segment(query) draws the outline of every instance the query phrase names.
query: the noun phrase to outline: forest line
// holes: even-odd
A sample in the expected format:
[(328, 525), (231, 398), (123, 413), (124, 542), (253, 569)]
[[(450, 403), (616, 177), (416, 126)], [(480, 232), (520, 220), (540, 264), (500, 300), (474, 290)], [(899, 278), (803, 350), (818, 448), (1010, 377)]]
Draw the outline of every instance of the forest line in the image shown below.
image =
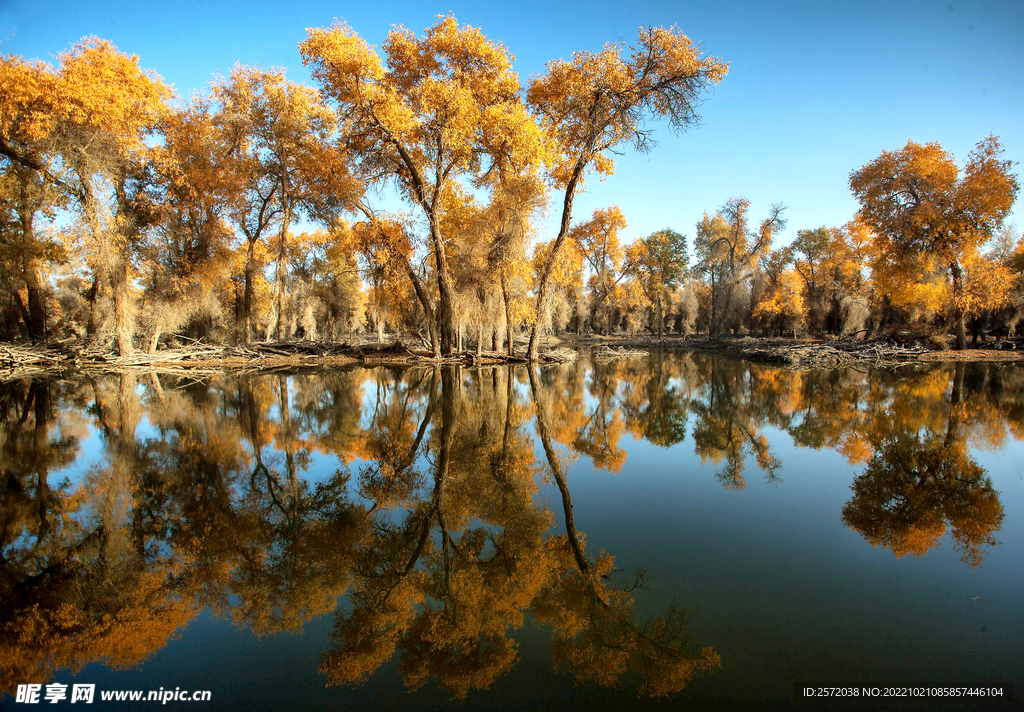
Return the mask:
[[(772, 245), (786, 224), (785, 207), (777, 202), (758, 222), (746, 198), (730, 197), (696, 223), (693, 241), (671, 227), (626, 243), (627, 217), (615, 204), (575, 217), (572, 204), (586, 181), (612, 174), (616, 154), (654, 150), (653, 129), (660, 121), (678, 133), (697, 127), (702, 100), (728, 73), (728, 63), (706, 53), (676, 28), (642, 28), (633, 47), (614, 45), (548, 63), (547, 71), (521, 84), (508, 49), (448, 15), (420, 35), (397, 27), (377, 51), (346, 25), (310, 29), (298, 49), (317, 86), (295, 83), (282, 70), (240, 66), (184, 101), (158, 75), (102, 39), (85, 38), (51, 64), (9, 55), (0, 59), (0, 339), (40, 344), (73, 337), (123, 356), (137, 350), (152, 352), (195, 340), (225, 344), (291, 340), (340, 341), (362, 334), (420, 339), (436, 358), (472, 347), (514, 355), (518, 336), (529, 360), (537, 359), (543, 334), (748, 334), (859, 338), (900, 332), (942, 340), (952, 331), (958, 349), (988, 333), (1013, 336), (1024, 310), (1024, 239), (1006, 222), (1020, 186), (996, 136), (983, 137), (962, 167), (938, 143), (915, 143), (882, 153), (849, 176), (860, 212), (843, 226), (800, 229), (790, 246)], [(381, 189), (396, 190), (408, 211), (390, 213), (381, 207)], [(553, 235), (539, 231), (541, 213), (551, 208)]]

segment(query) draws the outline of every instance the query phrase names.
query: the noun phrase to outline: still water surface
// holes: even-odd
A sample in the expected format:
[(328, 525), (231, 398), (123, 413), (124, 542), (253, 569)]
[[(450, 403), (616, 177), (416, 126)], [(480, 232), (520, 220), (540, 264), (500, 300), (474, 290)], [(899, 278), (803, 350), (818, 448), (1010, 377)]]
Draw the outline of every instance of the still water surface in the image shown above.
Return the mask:
[[(210, 689), (212, 702), (164, 707), (215, 710), (673, 708), (789, 699), (797, 687), (863, 685), (1024, 685), (1024, 546), (1024, 368), (989, 363), (797, 372), (705, 355), (655, 354), (646, 358), (543, 367), (353, 369), (314, 373), (189, 378), (147, 375), (0, 384), (0, 692), (29, 682), (95, 683), (98, 689)], [(0, 708), (25, 709), (3, 694)]]

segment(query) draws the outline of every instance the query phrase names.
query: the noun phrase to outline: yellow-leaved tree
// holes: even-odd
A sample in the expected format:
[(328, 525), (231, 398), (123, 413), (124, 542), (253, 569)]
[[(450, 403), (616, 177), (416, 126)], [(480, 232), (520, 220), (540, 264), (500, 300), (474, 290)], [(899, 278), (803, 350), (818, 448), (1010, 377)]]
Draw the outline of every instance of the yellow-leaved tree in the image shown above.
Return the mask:
[(154, 150), (147, 141), (167, 111), (171, 90), (154, 72), (140, 68), (138, 56), (124, 54), (106, 40), (87, 37), (61, 56), (54, 91), (54, 108), (58, 133), (58, 148), (70, 171), (68, 185), (89, 230), (91, 261), (97, 283), (105, 283), (112, 294), (115, 344), (119, 354), (131, 353), (134, 328), (131, 258), (140, 245), (144, 228), (154, 220), (153, 207), (147, 200), (144, 165)]
[(593, 168), (599, 175), (611, 175), (614, 165), (611, 155), (617, 147), (628, 143), (637, 151), (649, 151), (653, 145), (651, 133), (645, 122), (651, 118), (666, 118), (674, 131), (682, 131), (699, 123), (697, 110), (705, 90), (720, 83), (727, 73), (728, 64), (704, 53), (685, 34), (674, 28), (641, 28), (638, 40), (626, 57), (620, 44), (608, 44), (600, 53), (576, 52), (569, 61), (559, 60), (549, 63), (547, 73), (532, 81), (528, 94), (529, 102), (556, 143), (557, 158), (550, 174), (551, 182), (563, 192), (561, 219), (539, 278), (537, 290), (537, 320), (531, 333), (528, 355), (532, 361), (538, 357), (538, 326), (547, 304), (550, 281), (571, 224), (573, 201), (588, 169)]
[(601, 315), (601, 329), (606, 335), (612, 331), (612, 313), (610, 303), (625, 273), (622, 269), (624, 251), (618, 235), (626, 226), (626, 218), (618, 205), (594, 210), (591, 219), (576, 225), (570, 230), (570, 236), (591, 271), (590, 282), (591, 302), (588, 328), (593, 329)]
[[(14, 56), (0, 57), (0, 262), (4, 267), (14, 299), (18, 304), (29, 336), (33, 341), (46, 338), (43, 263), (62, 258), (61, 247), (35, 230), (36, 213), (52, 210), (59, 205), (61, 194), (58, 188), (59, 167), (55, 167), (53, 86), (56, 78), (52, 67), (41, 62), (30, 62)], [(21, 300), (20, 287), (25, 288), (27, 307)]]
[(441, 353), (450, 355), (457, 345), (454, 283), (450, 251), (459, 249), (444, 232), (444, 218), (463, 194), (458, 185), (484, 190), (494, 189), (505, 173), (530, 173), (547, 159), (547, 139), (522, 100), (520, 84), (505, 46), (488, 39), (478, 28), (462, 26), (449, 14), (419, 36), (401, 26), (390, 32), (383, 46), (384, 57), (346, 25), (310, 29), (300, 47), (303, 60), (334, 105), (358, 176), (370, 183), (395, 182), (404, 195), (424, 216), (437, 279), (438, 303), (434, 311)]
[(350, 175), (344, 157), (332, 140), (337, 123), (336, 118), (317, 90), (286, 79), (284, 70), (235, 65), (229, 76), (215, 83), (214, 96), (222, 105), (221, 121), (233, 138), (237, 157), (237, 179), (243, 186), (242, 200), (234, 210), (235, 221), (245, 238), (246, 250), (241, 318), (246, 325), (243, 336), (248, 341), (254, 328), (252, 314), (254, 285), (257, 270), (256, 247), (268, 232), (273, 222), (277, 225), (277, 240), (274, 246), (275, 278), (266, 332), (266, 339), (283, 337), (289, 231), (297, 214), (301, 213), (328, 226), (332, 224), (341, 209), (351, 209), (362, 193), (362, 184)]
[(678, 287), (686, 274), (688, 262), (686, 237), (670, 228), (665, 228), (636, 241), (627, 249), (626, 262), (626, 269), (639, 283), (647, 299), (654, 305), (656, 314), (656, 332), (659, 337), (663, 335), (665, 326), (664, 305), (670, 301), (672, 292)]
[[(991, 239), (1011, 209), (1019, 189), (1017, 177), (1011, 172), (1012, 162), (1002, 158), (1002, 146), (994, 135), (977, 143), (961, 175), (953, 157), (936, 142), (920, 144), (910, 140), (900, 151), (885, 151), (877, 158), (851, 174), (850, 186), (861, 207), (860, 218), (875, 232), (877, 248), (882, 260), (896, 266), (903, 264), (918, 265), (923, 259), (936, 259), (948, 272), (951, 287), (950, 306), (958, 350), (966, 347), (965, 315), (977, 308), (977, 291), (966, 288), (970, 277), (965, 274), (965, 267), (976, 266), (979, 253)], [(982, 299), (990, 307), (991, 294)]]
[(235, 147), (232, 137), (221, 129), (211, 102), (204, 97), (198, 97), (168, 113), (161, 123), (162, 144), (156, 149), (152, 166), (160, 187), (160, 220), (149, 247), (142, 255), (142, 279), (146, 288), (141, 317), (150, 328), (149, 351), (155, 352), (162, 333), (184, 333), (192, 338), (207, 338), (219, 308), (218, 291), (229, 284), (233, 259), (232, 241), (234, 233), (225, 217), (224, 206), (237, 202), (241, 189), (233, 170)]
[(735, 332), (742, 321), (740, 296), (759, 260), (768, 254), (775, 234), (784, 229), (786, 222), (782, 216), (785, 209), (781, 203), (772, 204), (768, 215), (755, 231), (750, 228), (748, 218), (750, 201), (742, 196), (729, 199), (712, 217), (705, 213), (698, 224), (695, 242), (696, 270), (710, 282), (709, 334), (716, 337), (725, 329), (730, 328)]

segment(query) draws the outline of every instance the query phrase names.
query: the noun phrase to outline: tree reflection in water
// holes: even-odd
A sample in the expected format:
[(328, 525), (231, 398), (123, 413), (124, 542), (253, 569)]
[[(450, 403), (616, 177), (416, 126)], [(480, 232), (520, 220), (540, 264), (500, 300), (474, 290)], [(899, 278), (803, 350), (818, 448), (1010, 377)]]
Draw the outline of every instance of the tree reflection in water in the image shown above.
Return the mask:
[[(767, 429), (783, 430), (797, 446), (834, 449), (860, 468), (841, 519), (873, 545), (920, 556), (938, 544), (947, 529), (964, 562), (979, 567), (1004, 516), (998, 495), (971, 453), (1024, 436), (1024, 369), (975, 364), (869, 373), (852, 370), (797, 372), (698, 355), (655, 354), (648, 358), (542, 368), (409, 368), (336, 371), (320, 374), (226, 377), (203, 381), (128, 375), (77, 382), (15, 381), (0, 385), (0, 607), (0, 690), (95, 661), (126, 668), (146, 659), (205, 607), (260, 635), (301, 630), (312, 617), (334, 611), (335, 627), (319, 668), (332, 684), (359, 682), (398, 655), (401, 677), (412, 688), (431, 680), (458, 697), (486, 687), (516, 664), (516, 632), (529, 616), (549, 629), (555, 665), (576, 679), (608, 686), (629, 681), (641, 695), (669, 695), (720, 663), (715, 651), (692, 643), (684, 610), (674, 607), (644, 622), (632, 610), (644, 572), (623, 576), (609, 553), (591, 554), (573, 511), (570, 471), (578, 458), (615, 473), (627, 462), (623, 433), (662, 447), (682, 447), (688, 434), (700, 459), (714, 464), (724, 487), (742, 490), (749, 465), (778, 482), (783, 465), (773, 452)], [(102, 443), (102, 458), (71, 481), (61, 473), (75, 463), (92, 432)], [(553, 512), (540, 491), (546, 480), (558, 491)]]
[(854, 480), (854, 496), (843, 509), (843, 522), (860, 533), (873, 545), (884, 545), (899, 557), (908, 553), (919, 557), (936, 545), (948, 526), (962, 560), (977, 568), (984, 559), (983, 546), (997, 544), (992, 533), (999, 529), (1003, 516), (1002, 505), (989, 477), (971, 456), (968, 444), (972, 416), (993, 405), (976, 400), (964, 387), (966, 365), (958, 362), (954, 367), (945, 432), (910, 430), (905, 423), (886, 423), (885, 428), (890, 435), (878, 445), (864, 472)]

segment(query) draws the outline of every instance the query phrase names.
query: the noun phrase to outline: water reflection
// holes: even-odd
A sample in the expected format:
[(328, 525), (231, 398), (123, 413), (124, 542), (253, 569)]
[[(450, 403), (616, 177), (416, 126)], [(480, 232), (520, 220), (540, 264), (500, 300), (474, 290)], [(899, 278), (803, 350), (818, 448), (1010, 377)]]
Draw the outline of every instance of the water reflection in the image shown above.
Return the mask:
[(883, 425), (888, 435), (877, 444), (864, 472), (853, 483), (854, 496), (843, 509), (843, 522), (860, 532), (873, 545), (884, 545), (898, 556), (908, 553), (920, 556), (936, 545), (948, 526), (962, 561), (978, 567), (984, 559), (983, 546), (996, 544), (993, 532), (999, 528), (1003, 515), (1002, 507), (990, 479), (969, 453), (968, 440), (974, 424), (980, 425), (979, 432), (1000, 441), (999, 428), (977, 417), (996, 405), (971, 396), (964, 388), (966, 366), (960, 362), (954, 368), (945, 430), (912, 429), (901, 423), (887, 422)]
[[(702, 356), (659, 354), (649, 358), (591, 364), (583, 361), (551, 368), (420, 368), (336, 371), (325, 374), (225, 377), (208, 380), (123, 376), (71, 383), (40, 380), (0, 384), (0, 689), (49, 678), (58, 670), (100, 661), (114, 668), (136, 666), (204, 609), (212, 609), (260, 635), (301, 630), (313, 616), (334, 612), (334, 629), (319, 670), (333, 685), (363, 682), (389, 660), (400, 659), (400, 675), (410, 689), (431, 681), (458, 697), (486, 687), (513, 667), (519, 655), (515, 634), (529, 616), (548, 628), (555, 667), (582, 682), (634, 685), (642, 696), (679, 692), (697, 674), (719, 667), (718, 654), (693, 639), (682, 607), (645, 620), (633, 612), (645, 572), (620, 572), (611, 553), (587, 551), (584, 523), (573, 517), (571, 470), (578, 458), (613, 473), (624, 469), (630, 436), (661, 447), (692, 448), (727, 489), (743, 489), (752, 469), (783, 488), (784, 463), (773, 451), (773, 432), (784, 431), (796, 446), (834, 449), (858, 467), (841, 520), (872, 545), (921, 557), (948, 532), (964, 562), (979, 567), (1004, 516), (998, 493), (972, 453), (1024, 436), (1024, 369), (976, 364), (870, 373), (853, 369), (803, 373)], [(541, 494), (544, 481), (558, 491), (553, 508)]]

